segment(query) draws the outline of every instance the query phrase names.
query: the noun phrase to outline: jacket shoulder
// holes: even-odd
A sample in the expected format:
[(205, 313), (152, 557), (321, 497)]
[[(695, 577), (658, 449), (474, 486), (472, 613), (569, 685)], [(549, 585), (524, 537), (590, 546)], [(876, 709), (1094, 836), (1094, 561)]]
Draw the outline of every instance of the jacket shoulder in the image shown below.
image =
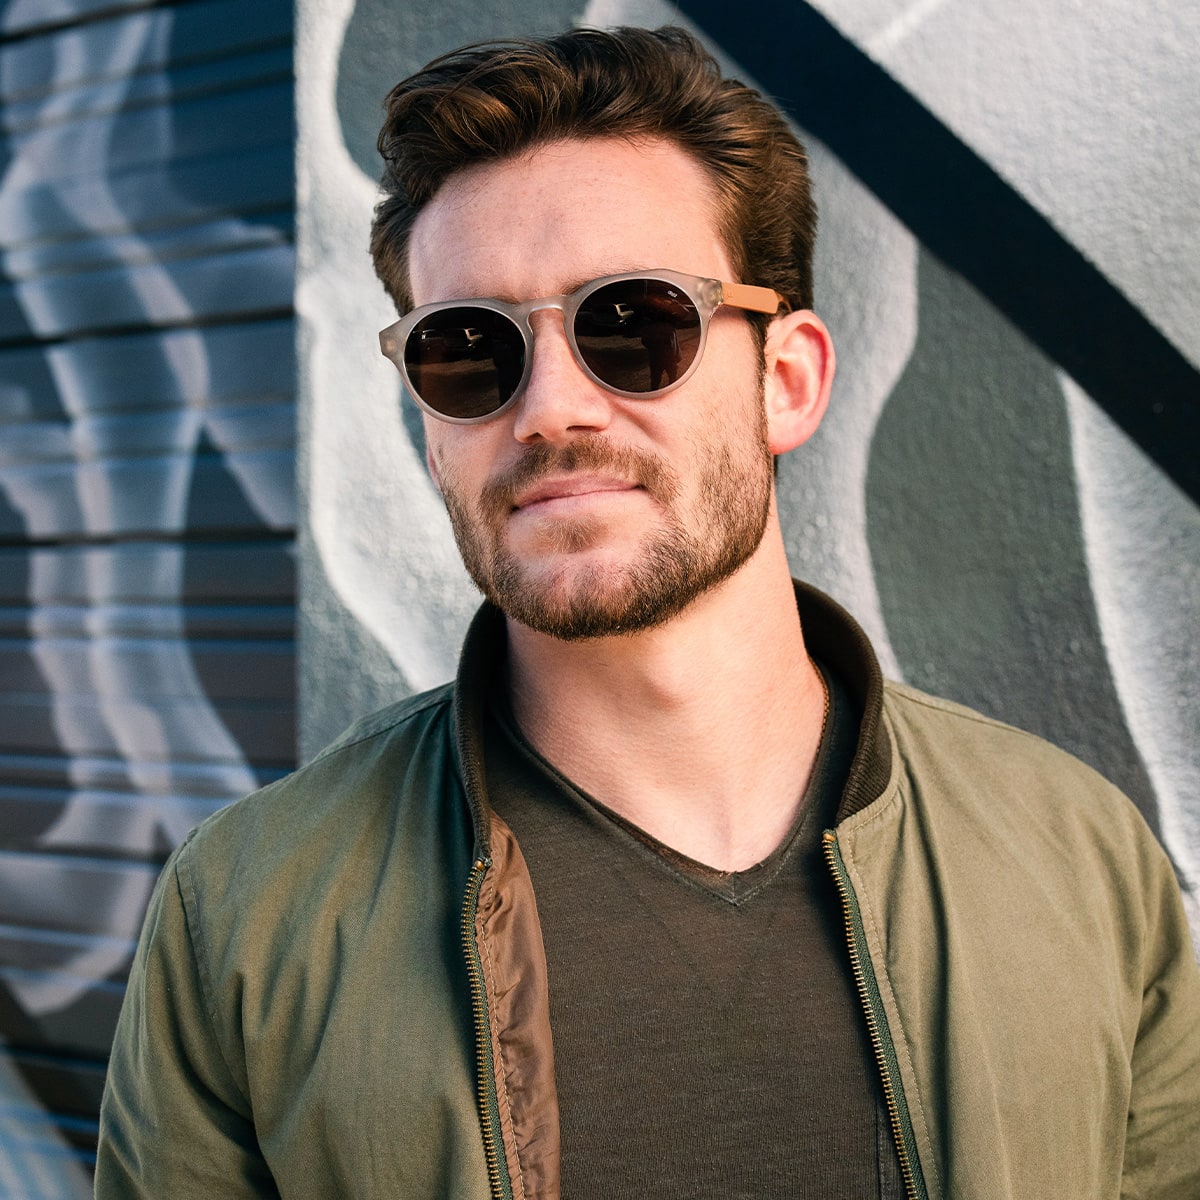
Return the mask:
[(193, 830), (175, 858), (185, 902), (204, 912), (207, 925), (224, 919), (235, 925), (265, 905), (280, 912), (295, 900), (294, 917), (348, 889), (375, 887), (385, 861), (404, 863), (453, 833), (457, 842), (469, 837), (469, 826), (453, 744), (451, 684), (407, 699), (360, 720), (306, 765), (212, 815)]
[(966, 706), (890, 680), (885, 684), (884, 710), (902, 759), (924, 766), (966, 764), (983, 782), (1009, 782), (1015, 785), (1037, 777), (1046, 786), (1059, 782), (1070, 791), (1084, 790), (1103, 803), (1129, 804), (1120, 791), (1096, 770), (1063, 749), (1030, 732), (988, 716)]
[[(443, 715), (448, 715), (453, 701), (454, 683), (447, 683), (436, 688), (412, 695), (356, 720), (337, 738), (314, 756), (309, 765), (314, 765), (327, 757), (380, 737), (402, 737), (423, 720), (434, 720)], [(307, 768), (301, 767), (295, 774), (299, 774)]]
[(885, 687), (884, 716), (895, 747), (901, 789), (909, 803), (939, 827), (986, 840), (1001, 839), (1006, 845), (1023, 848), (1033, 859), (1052, 858), (1059, 864), (1090, 862), (1097, 873), (1111, 878), (1124, 873), (1143, 878), (1170, 871), (1163, 849), (1133, 802), (1096, 770), (1064, 750), (1035, 735), (958, 704), (891, 681)]

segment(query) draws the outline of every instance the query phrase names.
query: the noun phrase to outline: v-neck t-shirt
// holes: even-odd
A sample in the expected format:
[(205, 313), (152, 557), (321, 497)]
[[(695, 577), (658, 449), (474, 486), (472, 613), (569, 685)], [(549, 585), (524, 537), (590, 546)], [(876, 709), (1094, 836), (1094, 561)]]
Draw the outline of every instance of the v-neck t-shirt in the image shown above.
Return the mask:
[(561, 1179), (563, 1200), (701, 1200), (705, 1197), (810, 1197), (814, 1200), (887, 1200), (904, 1195), (881, 1085), (849, 960), (842, 909), (822, 848), (822, 830), (832, 827), (854, 750), (857, 725), (846, 690), (826, 671), (831, 703), (811, 777), (794, 826), (774, 853), (745, 871), (721, 872), (674, 851), (585, 794), (526, 742), (503, 699), (493, 698), (486, 736), (487, 779), (493, 807), (516, 834), (532, 878), (546, 953), (561, 1133)]

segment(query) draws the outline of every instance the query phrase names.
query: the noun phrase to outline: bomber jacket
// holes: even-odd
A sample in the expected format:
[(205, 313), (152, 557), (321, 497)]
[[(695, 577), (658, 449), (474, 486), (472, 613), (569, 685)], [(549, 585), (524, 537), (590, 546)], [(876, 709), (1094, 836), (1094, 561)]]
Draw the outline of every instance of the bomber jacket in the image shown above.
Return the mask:
[[(470, 629), (456, 682), (367, 717), (306, 767), (206, 820), (169, 859), (152, 899), (116, 1035), (101, 1120), (95, 1195), (103, 1200), (270, 1197), (557, 1198), (558, 1126), (545, 961), (532, 886), (516, 838), (489, 807), (481, 745), (488, 682), (504, 656), (504, 617), (485, 605)], [(884, 1083), (910, 1196), (966, 1200), (1104, 1200), (1109, 1197), (1200, 1198), (1200, 978), (1171, 865), (1134, 807), (1090, 769), (1037, 738), (882, 678), (866, 637), (830, 599), (796, 585), (808, 648), (845, 681), (862, 715), (857, 751), (825, 852), (844, 902), (847, 944)]]

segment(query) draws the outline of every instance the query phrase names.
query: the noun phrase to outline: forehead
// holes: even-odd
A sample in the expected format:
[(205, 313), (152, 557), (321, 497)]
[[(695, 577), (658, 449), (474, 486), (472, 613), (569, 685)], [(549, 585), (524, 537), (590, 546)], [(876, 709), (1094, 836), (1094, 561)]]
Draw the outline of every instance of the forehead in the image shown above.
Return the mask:
[(417, 217), (409, 246), (410, 280), (415, 304), (472, 296), (493, 296), (515, 300), (555, 294), (602, 275), (646, 268), (671, 268), (698, 275), (730, 279), (729, 259), (717, 227), (715, 190), (708, 174), (691, 154), (664, 140), (575, 139), (551, 143), (515, 158), (467, 167), (451, 176)]

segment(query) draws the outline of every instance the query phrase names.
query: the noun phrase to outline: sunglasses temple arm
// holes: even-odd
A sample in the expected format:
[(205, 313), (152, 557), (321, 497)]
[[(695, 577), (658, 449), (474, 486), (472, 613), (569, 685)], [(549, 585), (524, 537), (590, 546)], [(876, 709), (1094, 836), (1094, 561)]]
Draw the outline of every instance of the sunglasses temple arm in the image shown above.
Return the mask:
[(767, 314), (774, 314), (782, 307), (787, 312), (792, 311), (788, 301), (780, 293), (768, 288), (750, 285), (722, 282), (721, 303), (740, 309)]

